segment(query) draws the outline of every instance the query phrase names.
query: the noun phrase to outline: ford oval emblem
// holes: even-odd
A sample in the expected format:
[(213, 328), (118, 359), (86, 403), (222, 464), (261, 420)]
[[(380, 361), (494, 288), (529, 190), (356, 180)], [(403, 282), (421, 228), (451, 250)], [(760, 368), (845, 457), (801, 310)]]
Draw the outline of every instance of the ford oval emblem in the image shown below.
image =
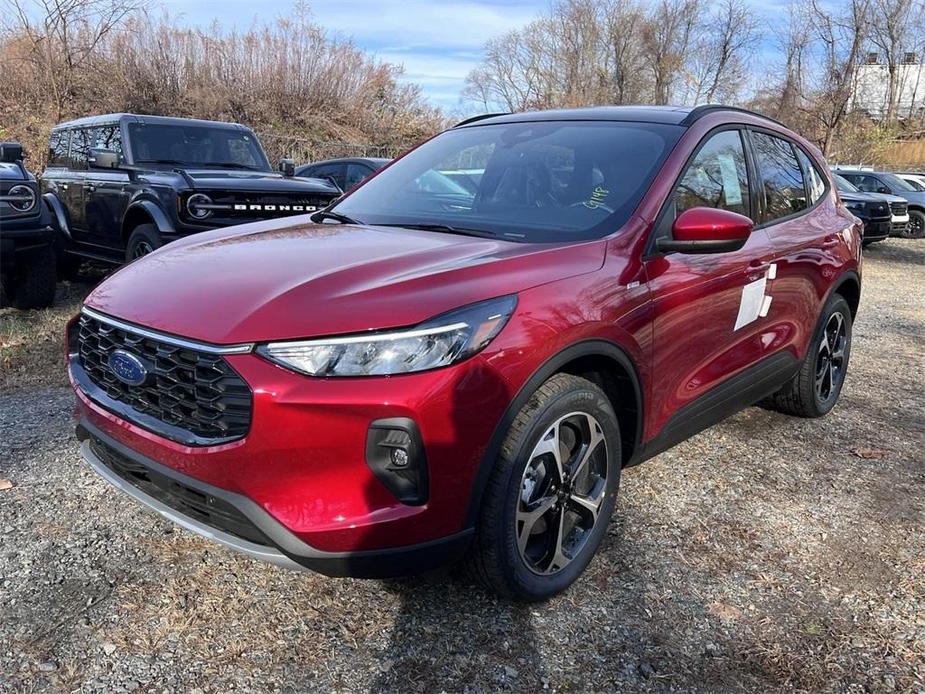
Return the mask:
[(121, 349), (117, 349), (112, 352), (108, 359), (108, 363), (109, 367), (117, 378), (124, 383), (133, 386), (138, 386), (145, 382), (148, 375), (148, 371), (143, 362), (135, 355)]

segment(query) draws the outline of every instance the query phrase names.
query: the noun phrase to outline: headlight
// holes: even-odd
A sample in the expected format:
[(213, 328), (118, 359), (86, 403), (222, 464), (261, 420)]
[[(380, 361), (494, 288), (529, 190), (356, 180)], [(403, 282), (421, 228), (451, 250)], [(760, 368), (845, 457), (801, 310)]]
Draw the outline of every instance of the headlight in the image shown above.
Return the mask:
[(415, 327), (406, 330), (313, 340), (269, 343), (258, 347), (258, 352), (268, 359), (295, 371), (318, 377), (391, 375), (422, 371), (450, 365), (475, 354), (485, 347), (500, 331), (508, 321), (516, 305), (516, 296), (512, 295), (473, 304), (437, 317)]
[(212, 210), (205, 206), (211, 206), (213, 202), (210, 197), (202, 193), (195, 193), (188, 198), (186, 205), (188, 213), (193, 217), (200, 220), (208, 218), (212, 214)]
[(20, 212), (27, 212), (33, 209), (36, 203), (36, 192), (30, 187), (22, 184), (11, 187), (7, 194), (0, 198), (16, 210)]

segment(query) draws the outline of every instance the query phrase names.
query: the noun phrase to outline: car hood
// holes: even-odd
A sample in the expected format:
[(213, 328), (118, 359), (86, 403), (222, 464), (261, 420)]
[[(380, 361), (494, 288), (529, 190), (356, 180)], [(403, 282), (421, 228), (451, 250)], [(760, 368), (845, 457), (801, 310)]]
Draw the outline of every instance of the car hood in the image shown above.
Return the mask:
[(906, 198), (890, 194), (878, 193), (861, 193), (857, 194), (853, 193), (850, 195), (862, 195), (878, 200), (883, 200), (889, 203), (907, 202)]
[(27, 178), (24, 177), (23, 173), (18, 164), (12, 163), (0, 162), (0, 180), (14, 180), (18, 181), (31, 180), (31, 177)]
[(286, 177), (281, 174), (269, 172), (256, 172), (236, 170), (219, 170), (215, 169), (197, 170), (188, 169), (186, 172), (194, 182), (196, 188), (207, 189), (218, 189), (230, 191), (248, 191), (288, 193), (308, 192), (315, 193), (323, 192), (339, 195), (340, 191), (329, 182), (322, 179), (294, 177)]
[(169, 245), (125, 267), (103, 282), (85, 301), (89, 307), (121, 319), (166, 332), (217, 344), (311, 337), (408, 326), (472, 302), (513, 293), (554, 280), (596, 270), (603, 265), (605, 243), (600, 241), (561, 245), (529, 244), (405, 229), (274, 220), (198, 234)]

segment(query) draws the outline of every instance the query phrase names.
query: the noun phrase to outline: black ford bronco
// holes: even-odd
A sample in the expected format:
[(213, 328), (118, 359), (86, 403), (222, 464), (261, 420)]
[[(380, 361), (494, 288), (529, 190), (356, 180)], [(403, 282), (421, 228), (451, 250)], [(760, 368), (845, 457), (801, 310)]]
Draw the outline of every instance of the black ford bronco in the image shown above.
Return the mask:
[(282, 216), (309, 214), (325, 207), (342, 192), (327, 180), (293, 177), (293, 161), (282, 159), (278, 172), (274, 171), (254, 133), (243, 125), (190, 119), (112, 113), (59, 124), (51, 133), (47, 166), (41, 177), (42, 196), (51, 211), (62, 274), (68, 274), (85, 258), (114, 263), (126, 262), (150, 252), (168, 242), (199, 231)]
[(15, 142), (0, 143), (0, 273), (4, 294), (11, 305), (23, 309), (50, 306), (55, 296), (56, 276), (56, 255), (51, 244), (52, 240), (47, 209), (41, 202), (36, 178), (24, 167), (22, 146)]

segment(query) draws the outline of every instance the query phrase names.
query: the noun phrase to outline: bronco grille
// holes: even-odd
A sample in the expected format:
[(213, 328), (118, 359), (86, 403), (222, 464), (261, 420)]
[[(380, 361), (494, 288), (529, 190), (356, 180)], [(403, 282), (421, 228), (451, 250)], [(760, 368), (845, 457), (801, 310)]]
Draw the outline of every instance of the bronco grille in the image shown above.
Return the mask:
[(337, 196), (335, 193), (325, 194), (258, 193), (197, 190), (196, 193), (203, 193), (212, 200), (214, 218), (234, 218), (263, 219), (297, 215), (311, 214), (324, 208)]
[[(195, 445), (212, 445), (243, 437), (249, 429), (252, 409), (252, 394), (249, 387), (220, 354), (212, 354), (189, 347), (181, 347), (104, 321), (84, 313), (80, 316), (76, 340), (76, 356), (85, 376), (105, 397), (99, 397), (103, 406), (117, 405), (117, 414), (174, 440)], [(110, 354), (117, 349), (126, 351), (138, 358), (146, 367), (148, 374), (141, 385), (130, 385), (119, 379), (109, 365)], [(75, 378), (89, 397), (94, 397), (93, 388), (87, 388), (80, 377)]]
[(171, 508), (204, 524), (261, 545), (271, 545), (266, 537), (252, 522), (231, 504), (219, 498), (190, 487), (139, 463), (123, 455), (94, 436), (90, 436), (90, 446), (94, 453), (103, 464), (122, 479)]
[(908, 212), (908, 204), (905, 202), (890, 202), (890, 208), (892, 215), (899, 216), (905, 216)]

